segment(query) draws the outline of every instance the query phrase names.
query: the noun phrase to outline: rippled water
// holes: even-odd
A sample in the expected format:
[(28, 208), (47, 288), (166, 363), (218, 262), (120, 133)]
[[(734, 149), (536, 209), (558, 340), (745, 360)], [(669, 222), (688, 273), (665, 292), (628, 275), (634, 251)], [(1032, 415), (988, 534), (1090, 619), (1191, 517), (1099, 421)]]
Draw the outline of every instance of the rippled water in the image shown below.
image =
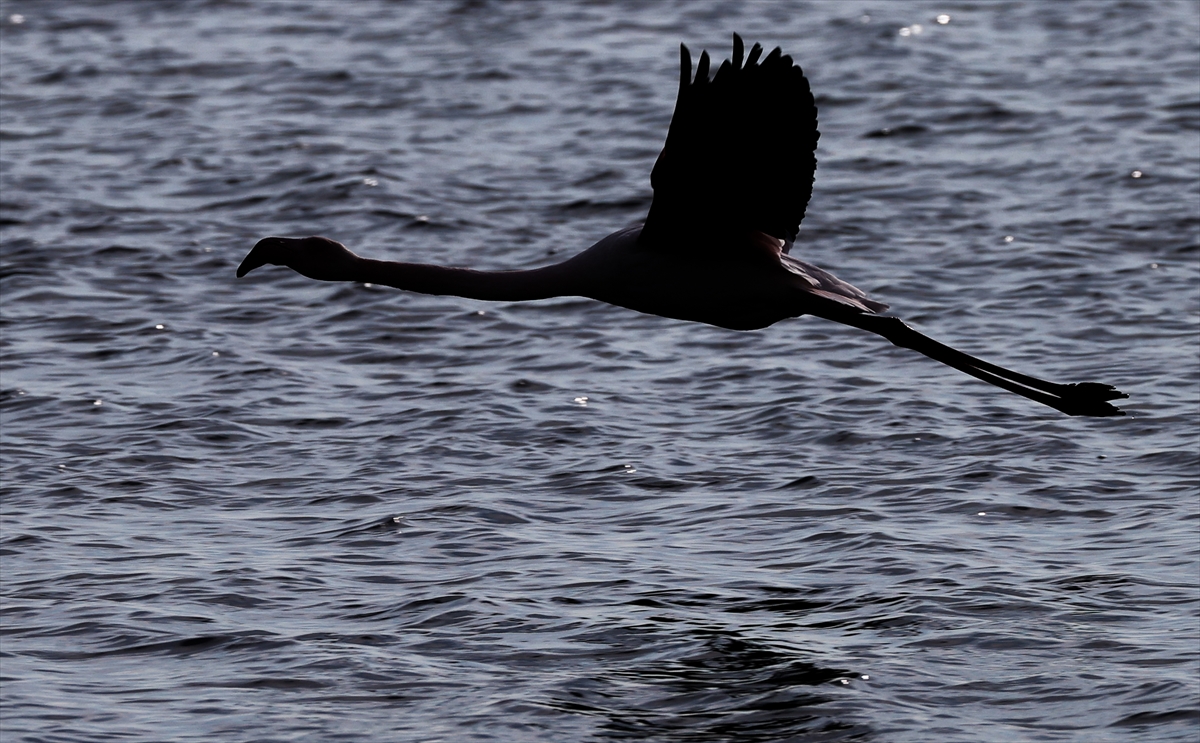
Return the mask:
[[(4, 741), (330, 741), (1194, 741), (1200, 729), (1200, 441), (1200, 9), (1194, 2), (950, 3), (742, 3), (30, 2), (0, 1), (3, 523), (0, 722)], [(816, 191), (795, 252), (864, 288), (922, 330), (980, 356), (1056, 380), (1110, 382), (1131, 394), (1125, 419), (1070, 419), (856, 331), (807, 318), (746, 334), (645, 316), (579, 299), (503, 305), (309, 281), (278, 268), (234, 280), (236, 262), (264, 234), (326, 234), (369, 256), (490, 268), (534, 266), (566, 256), (646, 213), (650, 171), (673, 111), (678, 42), (725, 57), (733, 31), (792, 53), (811, 79), (822, 121)]]

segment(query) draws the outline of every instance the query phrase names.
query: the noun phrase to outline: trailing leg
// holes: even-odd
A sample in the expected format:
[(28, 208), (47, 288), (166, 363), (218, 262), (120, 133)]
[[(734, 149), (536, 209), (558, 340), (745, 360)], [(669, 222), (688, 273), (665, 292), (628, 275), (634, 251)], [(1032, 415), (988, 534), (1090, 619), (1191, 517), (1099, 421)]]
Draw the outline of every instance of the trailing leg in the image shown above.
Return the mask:
[(1125, 415), (1124, 412), (1107, 401), (1128, 397), (1111, 386), (1097, 383), (1059, 384), (1039, 379), (986, 362), (938, 342), (914, 330), (898, 318), (864, 313), (843, 312), (839, 310), (819, 316), (880, 335), (900, 347), (907, 348), (996, 386), (1058, 410), (1068, 415), (1102, 417)]

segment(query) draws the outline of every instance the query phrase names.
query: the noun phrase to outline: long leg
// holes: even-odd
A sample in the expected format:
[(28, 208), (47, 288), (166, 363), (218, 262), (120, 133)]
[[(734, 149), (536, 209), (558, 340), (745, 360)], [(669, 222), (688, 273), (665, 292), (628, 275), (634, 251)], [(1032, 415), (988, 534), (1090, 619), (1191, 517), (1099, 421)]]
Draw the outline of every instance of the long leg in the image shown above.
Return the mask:
[(899, 347), (908, 348), (984, 381), (1058, 410), (1068, 415), (1102, 417), (1125, 415), (1122, 411), (1107, 401), (1128, 397), (1111, 386), (1097, 383), (1057, 384), (1019, 373), (981, 360), (938, 342), (914, 330), (898, 318), (864, 313), (833, 311), (813, 314), (880, 335)]

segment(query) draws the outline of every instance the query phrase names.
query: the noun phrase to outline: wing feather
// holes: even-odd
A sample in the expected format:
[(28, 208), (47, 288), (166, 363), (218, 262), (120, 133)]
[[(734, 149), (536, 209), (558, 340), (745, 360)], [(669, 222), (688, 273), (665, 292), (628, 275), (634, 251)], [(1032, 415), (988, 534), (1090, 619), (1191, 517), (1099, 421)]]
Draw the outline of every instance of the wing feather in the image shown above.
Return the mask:
[(811, 195), (816, 162), (817, 114), (810, 87), (800, 67), (777, 47), (759, 62), (763, 49), (756, 43), (743, 64), (744, 44), (735, 33), (732, 58), (721, 63), (711, 80), (709, 76), (710, 61), (706, 51), (700, 55), (693, 78), (690, 51), (681, 44), (681, 78), (676, 107), (664, 147), (650, 176), (655, 196), (639, 243), (646, 248), (669, 252), (706, 246), (714, 250), (737, 248), (735, 236), (748, 230), (758, 230), (790, 243), (794, 240)]

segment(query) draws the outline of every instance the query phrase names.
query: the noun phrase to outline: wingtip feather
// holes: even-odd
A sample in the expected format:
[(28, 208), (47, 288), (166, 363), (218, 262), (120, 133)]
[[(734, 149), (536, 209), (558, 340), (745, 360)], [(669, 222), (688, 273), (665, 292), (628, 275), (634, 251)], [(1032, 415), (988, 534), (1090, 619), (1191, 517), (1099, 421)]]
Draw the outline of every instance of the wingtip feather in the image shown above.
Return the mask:
[(754, 66), (758, 61), (763, 51), (761, 46), (759, 43), (755, 43), (751, 49), (745, 66), (748, 67)]

